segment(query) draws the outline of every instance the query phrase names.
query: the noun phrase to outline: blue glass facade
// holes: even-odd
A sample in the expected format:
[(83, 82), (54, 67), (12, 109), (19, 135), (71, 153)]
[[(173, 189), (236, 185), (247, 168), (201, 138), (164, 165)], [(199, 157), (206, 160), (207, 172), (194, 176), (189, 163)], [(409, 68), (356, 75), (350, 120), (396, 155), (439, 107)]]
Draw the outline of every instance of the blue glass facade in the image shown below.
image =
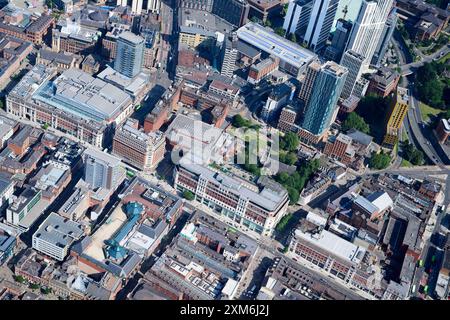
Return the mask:
[(314, 82), (310, 98), (305, 110), (305, 115), (302, 126), (306, 130), (315, 135), (320, 135), (326, 131), (330, 127), (333, 115), (336, 109), (338, 100), (340, 96), (348, 71), (337, 64), (329, 62), (323, 66), (317, 75)]

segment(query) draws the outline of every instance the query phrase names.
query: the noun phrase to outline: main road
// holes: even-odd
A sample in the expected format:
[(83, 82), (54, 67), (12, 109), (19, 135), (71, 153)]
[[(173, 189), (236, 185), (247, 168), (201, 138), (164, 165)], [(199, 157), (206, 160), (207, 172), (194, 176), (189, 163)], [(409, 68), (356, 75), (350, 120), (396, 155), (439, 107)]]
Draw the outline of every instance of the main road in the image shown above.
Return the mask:
[[(430, 62), (436, 59), (444, 56), (449, 53), (450, 53), (450, 45), (446, 45), (434, 53), (430, 55), (425, 56), (419, 61), (403, 65), (400, 67), (401, 71), (401, 74), (405, 76), (412, 74), (418, 68), (422, 66), (426, 63)], [(403, 50), (403, 49), (402, 45), (398, 47)]]

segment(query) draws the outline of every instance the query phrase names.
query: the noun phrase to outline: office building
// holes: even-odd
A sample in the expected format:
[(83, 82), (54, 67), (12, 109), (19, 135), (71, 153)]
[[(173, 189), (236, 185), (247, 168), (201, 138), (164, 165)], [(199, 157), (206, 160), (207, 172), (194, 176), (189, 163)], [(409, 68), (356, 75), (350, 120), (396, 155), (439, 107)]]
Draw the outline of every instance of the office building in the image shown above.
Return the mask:
[(123, 159), (123, 161), (141, 170), (148, 171), (156, 168), (156, 167), (163, 158), (165, 151), (165, 139), (162, 133), (158, 131), (156, 132), (145, 133), (138, 129), (138, 125), (137, 121), (133, 119), (129, 119), (123, 126), (117, 129), (113, 140), (113, 145), (112, 154), (117, 156)]
[(226, 38), (223, 45), (222, 50), (222, 57), (221, 74), (228, 77), (232, 77), (236, 67), (236, 63), (238, 54), (238, 52), (236, 48), (236, 43), (233, 43), (233, 41), (227, 38)]
[(93, 148), (88, 148), (83, 155), (85, 169), (84, 172), (84, 180), (89, 184), (92, 189), (101, 188), (110, 189), (114, 189), (118, 187), (124, 175), (124, 171), (121, 165), (121, 161), (119, 158)]
[(384, 98), (391, 94), (397, 87), (398, 83), (400, 79), (400, 75), (395, 71), (391, 69), (383, 67), (380, 67), (376, 73), (370, 74), (369, 78), (370, 80), (367, 92), (369, 94), (374, 94), (380, 96)]
[(2, 207), (12, 196), (14, 192), (16, 181), (12, 180), (12, 175), (11, 175), (7, 173), (0, 173), (0, 207)]
[(102, 38), (102, 55), (110, 61), (114, 60), (116, 58), (117, 48), (117, 40), (120, 34), (125, 31), (129, 31), (131, 30), (131, 26), (130, 25), (122, 24), (115, 24)]
[(249, 6), (247, 0), (214, 0), (212, 7), (212, 13), (223, 19), (236, 27), (240, 27), (244, 25), (247, 21), (248, 14), (249, 10)]
[(313, 61), (316, 57), (314, 53), (280, 36), (266, 28), (258, 24), (250, 22), (237, 30), (237, 35), (240, 40), (255, 47), (259, 50), (280, 59), (279, 69), (297, 78), (305, 71), (307, 65)]
[(66, 52), (76, 54), (88, 54), (94, 52), (98, 41), (100, 39), (102, 32), (98, 29), (94, 30), (83, 25), (81, 25), (80, 21), (74, 21), (70, 19), (65, 20), (61, 20), (56, 27), (52, 31), (52, 50), (56, 52)]
[(362, 72), (362, 65), (365, 59), (365, 57), (351, 50), (349, 50), (344, 53), (340, 65), (348, 69), (348, 74), (345, 81), (343, 89), (342, 88), (341, 98), (346, 99), (350, 97), (353, 93), (356, 82), (360, 79)]
[(436, 128), (435, 133), (436, 131), (436, 136), (440, 144), (448, 144), (450, 133), (450, 126), (449, 119), (448, 119), (442, 118), (444, 119), (440, 119)]
[(44, 211), (49, 202), (42, 200), (42, 190), (37, 190), (29, 186), (27, 186), (22, 193), (18, 197), (14, 196), (9, 199), (9, 204), (6, 210), (6, 223), (11, 225), (18, 226), (22, 230), (28, 230), (29, 228)]
[(29, 184), (33, 186), (36, 189), (42, 191), (42, 198), (50, 201), (54, 201), (68, 185), (72, 178), (69, 165), (57, 164), (51, 163), (45, 166), (44, 166), (30, 179)]
[(295, 122), (297, 118), (297, 109), (293, 106), (288, 104), (288, 105), (284, 107), (281, 111), (279, 119), (277, 128), (283, 132), (287, 132), (292, 131), (295, 125)]
[(271, 75), (274, 71), (278, 69), (279, 63), (279, 58), (273, 57), (268, 57), (268, 58), (261, 61), (257, 63), (252, 65), (249, 70), (247, 81), (252, 84), (256, 84), (258, 83), (263, 79)]
[(281, 15), (283, 8), (287, 1), (283, 0), (247, 0), (249, 4), (249, 8), (248, 19), (256, 19), (264, 23), (269, 17), (273, 17)]
[(394, 7), (390, 13), (387, 20), (385, 25), (381, 36), (374, 54), (372, 58), (371, 64), (375, 66), (380, 66), (384, 57), (386, 53), (394, 31), (396, 27), (398, 17), (397, 14), (397, 9)]
[(384, 28), (393, 5), (394, 0), (363, 0), (358, 16), (354, 24), (346, 50), (351, 50), (365, 57), (365, 60), (363, 64), (363, 72), (367, 71), (369, 67), (376, 50), (377, 46), (381, 39)]
[(139, 15), (145, 11), (155, 13), (159, 13), (160, 8), (161, 4), (161, 0), (117, 0), (117, 6), (130, 7), (131, 11), (131, 13)]
[(145, 39), (128, 31), (120, 33), (120, 34), (117, 40), (117, 50), (116, 57), (114, 63), (114, 69), (123, 75), (132, 78), (139, 74), (141, 71), (143, 63), (144, 49), (144, 45)]
[(329, 231), (319, 227), (311, 222), (311, 226), (304, 224), (294, 231), (289, 247), (288, 256), (292, 257), (309, 268), (319, 268), (337, 281), (341, 281), (348, 286), (368, 291), (373, 288), (370, 282), (370, 274), (367, 268), (366, 257), (370, 255), (369, 251), (363, 247), (346, 240)]
[(144, 121), (144, 129), (145, 133), (158, 131), (161, 127), (167, 120), (170, 112), (169, 108), (170, 107), (165, 104), (164, 105), (164, 101), (160, 100), (152, 110), (150, 113), (148, 113)]
[(412, 39), (419, 41), (438, 39), (439, 35), (447, 28), (450, 17), (449, 9), (442, 9), (427, 1), (419, 0), (396, 0), (396, 6), (399, 14), (399, 18), (403, 20), (410, 27)]
[(286, 34), (294, 34), (303, 35), (305, 34), (310, 22), (313, 8), (314, 4), (314, 0), (291, 0), (289, 3), (287, 12), (284, 20), (283, 27), (286, 31)]
[(399, 139), (400, 129), (402, 125), (404, 119), (407, 114), (409, 107), (409, 92), (407, 88), (398, 87), (390, 108), (390, 110), (386, 127), (386, 131), (383, 142), (383, 146), (392, 149), (398, 143)]
[(314, 135), (322, 135), (330, 126), (337, 110), (337, 102), (340, 96), (348, 73), (347, 69), (333, 62), (329, 61), (320, 67), (319, 72), (315, 75), (310, 96), (308, 102), (305, 107), (305, 116), (301, 127)]
[(32, 248), (46, 255), (59, 261), (63, 261), (67, 255), (70, 247), (74, 241), (78, 240), (83, 236), (84, 232), (81, 224), (62, 217), (55, 213), (51, 213), (39, 227), (39, 229), (32, 235)]
[(284, 24), (284, 28), (288, 34), (293, 33), (297, 35), (298, 39), (306, 44), (315, 52), (317, 52), (325, 46), (331, 30), (337, 10), (339, 4), (339, 0), (301, 0), (290, 2)]
[(315, 0), (314, 5), (312, 9), (311, 16), (306, 32), (303, 37), (303, 35), (299, 33), (301, 39), (315, 52), (317, 52), (324, 48), (325, 46), (331, 30), (337, 10), (339, 4), (339, 0)]
[(8, 142), (8, 141), (13, 135), (17, 127), (17, 123), (13, 120), (10, 119), (3, 116), (0, 116), (0, 148), (3, 148)]
[(142, 11), (143, 4), (143, 0), (117, 0), (117, 6), (127, 7), (128, 5), (130, 8), (132, 13), (140, 15)]
[(369, 84), (369, 80), (364, 77), (360, 77), (356, 82), (353, 89), (352, 95), (360, 99), (365, 96), (368, 89)]
[(352, 146), (352, 139), (348, 136), (340, 132), (337, 136), (330, 136), (328, 140), (325, 145), (323, 153), (329, 157), (337, 160), (346, 165), (351, 164), (354, 160), (355, 150)]
[(277, 85), (273, 90), (272, 90), (266, 102), (261, 111), (261, 119), (266, 122), (271, 121), (281, 108), (287, 104), (287, 103), (293, 99), (294, 94), (296, 87), (292, 84), (288, 82)]
[(0, 266), (2, 266), (14, 253), (14, 249), (16, 245), (17, 241), (15, 236), (8, 233), (6, 230), (0, 229)]
[(19, 70), (24, 59), (30, 54), (33, 49), (33, 45), (31, 42), (27, 41), (0, 33), (0, 83), (2, 86), (8, 82), (11, 76)]
[(0, 12), (0, 33), (32, 42), (37, 45), (42, 44), (44, 36), (48, 34), (54, 26), (55, 22), (54, 18), (49, 15), (43, 14), (36, 18), (30, 14), (26, 13), (11, 3), (2, 8)]
[(219, 50), (223, 47), (225, 39), (225, 35), (232, 31), (232, 26), (213, 14), (199, 10), (182, 10), (179, 14), (179, 43), (180, 47), (186, 47), (196, 49), (200, 44), (203, 48), (208, 49), (214, 52), (213, 50)]
[(312, 92), (315, 79), (321, 68), (321, 65), (319, 61), (312, 61), (308, 66), (306, 70), (305, 76), (303, 79), (301, 87), (299, 91), (299, 98), (303, 101), (305, 105), (307, 105)]
[(201, 300), (224, 299), (231, 300), (237, 297), (239, 284), (258, 249), (258, 243), (243, 233), (236, 230), (234, 233), (227, 232), (228, 226), (219, 220), (201, 211), (197, 210), (164, 253), (159, 260), (144, 277), (145, 283), (149, 284), (153, 292), (171, 299), (178, 297), (191, 300)]
[(55, 129), (63, 131), (83, 141), (98, 147), (102, 147), (104, 143), (105, 132), (115, 124), (121, 124), (133, 111), (132, 99), (129, 95), (120, 89), (100, 79), (94, 77), (78, 69), (70, 69), (63, 72), (60, 76), (53, 80), (52, 79), (56, 74), (56, 68), (38, 64), (26, 74), (8, 95), (6, 99), (7, 112), (19, 117), (37, 123), (46, 124)]
[(159, 14), (161, 5), (161, 0), (143, 0), (143, 7), (148, 11), (146, 12), (157, 13)]
[(336, 23), (336, 27), (332, 39), (331, 44), (326, 49), (324, 55), (327, 59), (337, 62), (341, 61), (342, 56), (347, 45), (353, 25), (352, 22), (343, 19), (339, 19)]
[(259, 186), (252, 184), (237, 177), (224, 174), (209, 167), (203, 166), (193, 161), (187, 153), (180, 161), (176, 169), (175, 182), (175, 186), (178, 191), (183, 192), (187, 190), (194, 194), (196, 200), (210, 207), (219, 216), (221, 220), (232, 226), (245, 231), (251, 230), (257, 233), (267, 235), (271, 235), (276, 225), (285, 214), (289, 203), (288, 193), (282, 186), (266, 177), (262, 177), (258, 180)]

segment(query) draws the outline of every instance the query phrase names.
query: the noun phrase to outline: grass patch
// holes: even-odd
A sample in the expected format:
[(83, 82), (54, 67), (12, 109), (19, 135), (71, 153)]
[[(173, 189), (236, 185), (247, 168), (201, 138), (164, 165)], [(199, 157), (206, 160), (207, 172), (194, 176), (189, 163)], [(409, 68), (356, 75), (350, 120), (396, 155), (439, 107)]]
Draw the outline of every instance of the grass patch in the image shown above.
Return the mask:
[(276, 231), (280, 233), (284, 232), (289, 225), (290, 224), (292, 223), (292, 220), (295, 216), (291, 213), (289, 213), (281, 219), (275, 228)]
[(440, 59), (439, 58), (438, 63), (442, 63), (443, 64), (447, 62), (448, 59), (449, 61), (450, 57), (450, 53), (448, 53)]
[(408, 135), (406, 131), (407, 130), (402, 130), (402, 141), (404, 142), (410, 140), (408, 139)]
[(432, 116), (436, 116), (442, 112), (442, 110), (435, 108), (432, 107), (422, 102), (420, 102), (419, 105), (420, 110), (423, 121), (428, 122)]
[(403, 159), (402, 160), (400, 166), (403, 167), (413, 167), (413, 164), (408, 161), (409, 160)]

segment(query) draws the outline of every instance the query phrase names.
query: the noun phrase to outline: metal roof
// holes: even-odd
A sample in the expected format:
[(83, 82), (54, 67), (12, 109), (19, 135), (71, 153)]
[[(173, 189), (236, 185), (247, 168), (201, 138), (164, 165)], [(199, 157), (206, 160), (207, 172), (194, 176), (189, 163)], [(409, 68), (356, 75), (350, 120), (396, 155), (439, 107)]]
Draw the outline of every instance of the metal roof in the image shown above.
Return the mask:
[(269, 29), (253, 22), (249, 22), (237, 30), (237, 34), (238, 38), (254, 46), (263, 51), (278, 57), (282, 60), (298, 68), (300, 68), (314, 59), (317, 56), (312, 52), (276, 34)]

